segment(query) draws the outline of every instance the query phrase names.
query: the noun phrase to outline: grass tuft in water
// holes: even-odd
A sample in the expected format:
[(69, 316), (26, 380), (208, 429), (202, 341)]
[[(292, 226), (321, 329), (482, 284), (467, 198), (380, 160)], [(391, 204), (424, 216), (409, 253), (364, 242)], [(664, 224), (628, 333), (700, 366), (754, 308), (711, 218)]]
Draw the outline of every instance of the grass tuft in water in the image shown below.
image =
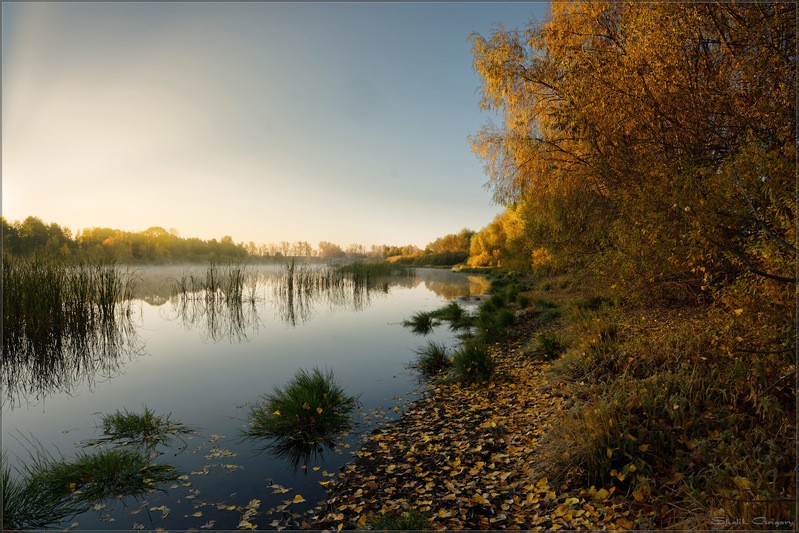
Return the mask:
[(4, 456), (2, 471), (2, 530), (19, 530), (42, 529), (62, 521), (76, 514), (85, 510), (85, 506), (78, 505), (66, 498), (48, 491), (42, 491), (41, 487), (25, 478), (13, 478)]
[(61, 459), (36, 463), (30, 468), (30, 482), (41, 490), (57, 497), (69, 497), (78, 502), (103, 500), (121, 495), (139, 495), (147, 492), (159, 484), (177, 479), (178, 473), (173, 466), (165, 464), (152, 464), (149, 458), (143, 451), (127, 448), (108, 449), (89, 454), (81, 453), (72, 462)]
[(424, 311), (415, 313), (410, 319), (403, 320), (402, 325), (411, 329), (413, 333), (420, 335), (425, 335), (431, 332), (434, 327), (440, 325), (440, 322), (434, 318), (433, 313), (429, 312), (422, 312)]
[(187, 426), (182, 423), (170, 420), (170, 415), (157, 415), (144, 405), (142, 413), (131, 412), (126, 409), (110, 414), (101, 414), (101, 427), (105, 440), (122, 441), (129, 443), (135, 443), (150, 446), (169, 442), (173, 437), (194, 433), (194, 429)]
[(448, 322), (450, 324), (450, 328), (454, 331), (469, 329), (473, 324), (473, 318), (467, 314), (463, 307), (461, 307), (458, 303), (453, 301), (443, 307), (432, 312), (431, 315), (435, 318)]
[(434, 376), (448, 369), (453, 364), (449, 358), (447, 347), (442, 343), (437, 343), (433, 341), (428, 341), (427, 345), (416, 350), (417, 358), (412, 367), (418, 370), (424, 375), (429, 377)]
[(253, 407), (250, 413), (250, 428), (246, 434), (255, 437), (268, 437), (288, 439), (306, 443), (314, 443), (322, 441), (351, 428), (352, 422), (349, 414), (358, 404), (357, 398), (346, 395), (331, 371), (323, 372), (315, 367), (311, 372), (301, 369), (285, 387), (276, 387), (273, 393), (266, 396), (264, 404)]

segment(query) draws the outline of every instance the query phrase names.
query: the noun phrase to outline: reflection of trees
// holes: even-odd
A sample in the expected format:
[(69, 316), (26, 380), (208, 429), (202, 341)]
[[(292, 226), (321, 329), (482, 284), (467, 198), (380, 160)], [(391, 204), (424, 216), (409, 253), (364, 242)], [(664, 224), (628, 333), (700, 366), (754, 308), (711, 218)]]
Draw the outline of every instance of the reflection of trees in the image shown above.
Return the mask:
[(424, 281), (425, 287), (445, 299), (452, 300), (465, 295), (484, 294), (489, 290), (490, 283), (487, 279), (479, 276), (467, 276), (447, 270), (439, 269), (418, 269), (417, 274)]

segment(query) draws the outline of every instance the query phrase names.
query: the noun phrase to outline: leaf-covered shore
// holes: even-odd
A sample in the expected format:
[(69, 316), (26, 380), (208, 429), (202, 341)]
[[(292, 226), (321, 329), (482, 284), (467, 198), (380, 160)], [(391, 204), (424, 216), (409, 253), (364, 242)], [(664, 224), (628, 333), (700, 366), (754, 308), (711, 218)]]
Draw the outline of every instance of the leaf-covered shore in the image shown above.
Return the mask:
[[(531, 304), (506, 303), (517, 319), (502, 339), (489, 345), (496, 369), (490, 381), (472, 384), (445, 379), (431, 384), (425, 396), (409, 405), (401, 419), (376, 430), (338, 476), (324, 483), (329, 495), (303, 525), (328, 529), (430, 529), (445, 530), (548, 529), (792, 529), (794, 522), (793, 455), (795, 398), (791, 381), (778, 377), (796, 369), (789, 364), (769, 369), (766, 382), (753, 381), (760, 367), (743, 364), (733, 351), (709, 364), (707, 355), (728, 348), (728, 342), (745, 342), (730, 325), (745, 314), (705, 308), (624, 305), (594, 294), (591, 284), (565, 275), (533, 280), (523, 299)], [(541, 349), (543, 339), (560, 345), (558, 356)]]
[(541, 439), (553, 423), (553, 415), (567, 404), (568, 385), (554, 385), (545, 374), (546, 364), (519, 357), (520, 343), (494, 347), (498, 370), (492, 383), (485, 385), (436, 384), (428, 396), (415, 402), (399, 421), (381, 428), (358, 453), (358, 457), (331, 486), (327, 501), (320, 510), (319, 526), (330, 528), (362, 528), (370, 521), (385, 515), (416, 511), (427, 516), (429, 529), (531, 529), (536, 528), (627, 529), (645, 521), (612, 488), (554, 485), (536, 473), (535, 456)]

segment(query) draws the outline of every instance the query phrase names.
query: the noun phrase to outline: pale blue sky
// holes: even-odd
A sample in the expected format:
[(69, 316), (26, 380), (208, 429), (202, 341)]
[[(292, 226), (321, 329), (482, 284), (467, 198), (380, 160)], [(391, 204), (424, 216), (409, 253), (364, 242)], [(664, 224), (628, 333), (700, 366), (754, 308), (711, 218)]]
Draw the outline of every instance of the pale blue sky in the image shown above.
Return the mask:
[(274, 242), (278, 240), (373, 244), (419, 244), (462, 228), (481, 229), (502, 209), (491, 201), (481, 163), (472, 153), (466, 139), (493, 115), (478, 110), (480, 80), (472, 70), (469, 32), (488, 35), (498, 22), (515, 29), (545, 15), (546, 3), (134, 3), (2, 3), (3, 215), (12, 220), (34, 215), (77, 229), (101, 225), (136, 231), (151, 225), (177, 228), (182, 235), (209, 238), (231, 235), (237, 241)]

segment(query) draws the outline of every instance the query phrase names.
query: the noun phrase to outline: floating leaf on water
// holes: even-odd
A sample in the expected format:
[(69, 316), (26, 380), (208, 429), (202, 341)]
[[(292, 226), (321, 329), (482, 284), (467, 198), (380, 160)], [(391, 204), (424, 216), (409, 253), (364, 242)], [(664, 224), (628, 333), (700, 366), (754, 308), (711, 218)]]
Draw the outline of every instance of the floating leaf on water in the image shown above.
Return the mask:
[(301, 503), (306, 501), (300, 494), (296, 494), (292, 500), (285, 503), (290, 504)]
[(160, 506), (151, 507), (150, 510), (153, 511), (161, 511), (162, 513), (162, 517), (160, 518), (166, 518), (169, 514), (171, 510), (171, 509), (164, 505)]

